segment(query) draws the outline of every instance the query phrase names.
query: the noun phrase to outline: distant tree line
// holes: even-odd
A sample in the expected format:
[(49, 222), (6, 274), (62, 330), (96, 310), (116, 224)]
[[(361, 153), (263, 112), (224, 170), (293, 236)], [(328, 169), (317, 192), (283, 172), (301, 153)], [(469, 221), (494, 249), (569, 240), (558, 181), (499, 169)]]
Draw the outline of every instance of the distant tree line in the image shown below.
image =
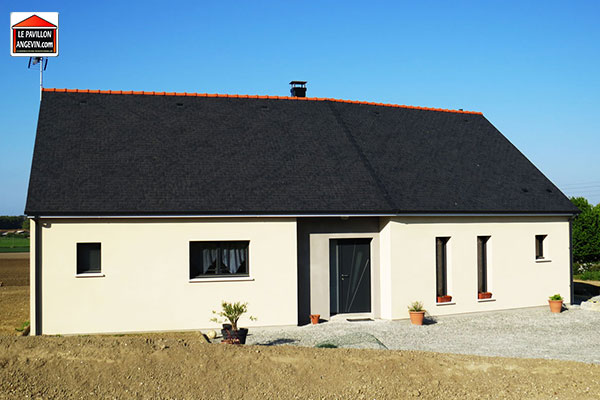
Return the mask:
[(29, 220), (24, 216), (0, 216), (0, 229), (29, 229)]
[(600, 262), (600, 203), (595, 206), (591, 205), (584, 197), (572, 197), (571, 200), (574, 205), (578, 207), (581, 213), (574, 218), (572, 226), (573, 252), (573, 258), (574, 262), (579, 264), (592, 263), (596, 263)]

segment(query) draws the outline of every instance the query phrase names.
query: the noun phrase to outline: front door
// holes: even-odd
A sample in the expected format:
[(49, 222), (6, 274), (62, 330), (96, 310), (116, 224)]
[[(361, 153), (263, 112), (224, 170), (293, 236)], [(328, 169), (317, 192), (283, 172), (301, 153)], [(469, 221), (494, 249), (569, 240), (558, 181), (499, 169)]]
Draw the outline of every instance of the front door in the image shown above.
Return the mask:
[(371, 300), (370, 245), (371, 239), (330, 239), (330, 289), (331, 315), (342, 313), (364, 313), (371, 312)]

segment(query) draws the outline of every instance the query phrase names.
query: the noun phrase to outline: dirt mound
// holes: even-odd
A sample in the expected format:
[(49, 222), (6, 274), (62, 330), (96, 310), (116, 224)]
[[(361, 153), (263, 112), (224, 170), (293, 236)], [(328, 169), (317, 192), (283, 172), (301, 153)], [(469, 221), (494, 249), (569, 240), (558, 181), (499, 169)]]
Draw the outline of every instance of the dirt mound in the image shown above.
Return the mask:
[(539, 398), (588, 399), (600, 397), (600, 366), (568, 362), (480, 357), (405, 351), (301, 348), (289, 346), (236, 346), (204, 343), (197, 333), (157, 335), (72, 337), (0, 337), (0, 398), (79, 398), (252, 399), (263, 398), (292, 399), (395, 399), (402, 398), (449, 399), (492, 398), (515, 399)]

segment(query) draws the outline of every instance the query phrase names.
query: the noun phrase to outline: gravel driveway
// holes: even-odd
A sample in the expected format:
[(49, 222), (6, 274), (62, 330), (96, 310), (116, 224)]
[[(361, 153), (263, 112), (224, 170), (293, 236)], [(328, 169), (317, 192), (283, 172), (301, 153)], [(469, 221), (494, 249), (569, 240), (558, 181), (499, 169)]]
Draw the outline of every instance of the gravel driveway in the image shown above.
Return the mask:
[(345, 318), (315, 325), (281, 328), (252, 328), (246, 344), (313, 346), (326, 343), (339, 347), (391, 349), (398, 350), (419, 350), (446, 353), (470, 354), (475, 355), (568, 360), (600, 364), (600, 312), (582, 310), (577, 306), (573, 306), (560, 314), (552, 314), (547, 307), (543, 307), (437, 317), (426, 326), (413, 326), (408, 320), (388, 321), (379, 320), (362, 322), (348, 322)]

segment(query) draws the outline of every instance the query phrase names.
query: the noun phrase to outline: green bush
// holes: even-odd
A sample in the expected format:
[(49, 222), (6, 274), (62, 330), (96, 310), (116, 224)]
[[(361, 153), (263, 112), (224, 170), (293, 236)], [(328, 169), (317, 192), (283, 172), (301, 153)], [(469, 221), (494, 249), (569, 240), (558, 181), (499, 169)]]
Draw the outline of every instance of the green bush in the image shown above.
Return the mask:
[[(218, 312), (216, 311), (212, 311), (217, 317), (212, 318), (211, 321), (219, 323), (223, 323), (224, 321), (228, 321), (232, 326), (233, 332), (238, 330), (237, 324), (239, 319), (242, 315), (248, 311), (247, 307), (248, 303), (243, 303), (239, 302), (231, 303), (224, 301), (222, 301), (222, 311)], [(250, 315), (249, 319), (254, 321), (256, 318)]]
[[(600, 263), (595, 262), (585, 263), (575, 263), (574, 261), (573, 266), (574, 279), (585, 279), (581, 276), (597, 276), (600, 272)], [(595, 280), (597, 279), (588, 278), (584, 280)]]
[(583, 280), (585, 280), (600, 281), (600, 270), (595, 270), (591, 271), (584, 271), (583, 273), (576, 275), (574, 275), (574, 279)]
[(417, 312), (424, 311), (423, 304), (423, 303), (419, 301), (415, 301), (408, 306), (408, 310), (411, 312)]
[(563, 300), (563, 298), (560, 294), (556, 294), (551, 296), (550, 295), (549, 300), (558, 301)]
[(581, 212), (573, 219), (572, 226), (573, 254), (573, 260), (577, 263), (587, 263), (600, 261), (600, 204), (595, 206), (591, 205), (584, 197), (572, 197), (571, 200), (574, 205), (578, 207)]

